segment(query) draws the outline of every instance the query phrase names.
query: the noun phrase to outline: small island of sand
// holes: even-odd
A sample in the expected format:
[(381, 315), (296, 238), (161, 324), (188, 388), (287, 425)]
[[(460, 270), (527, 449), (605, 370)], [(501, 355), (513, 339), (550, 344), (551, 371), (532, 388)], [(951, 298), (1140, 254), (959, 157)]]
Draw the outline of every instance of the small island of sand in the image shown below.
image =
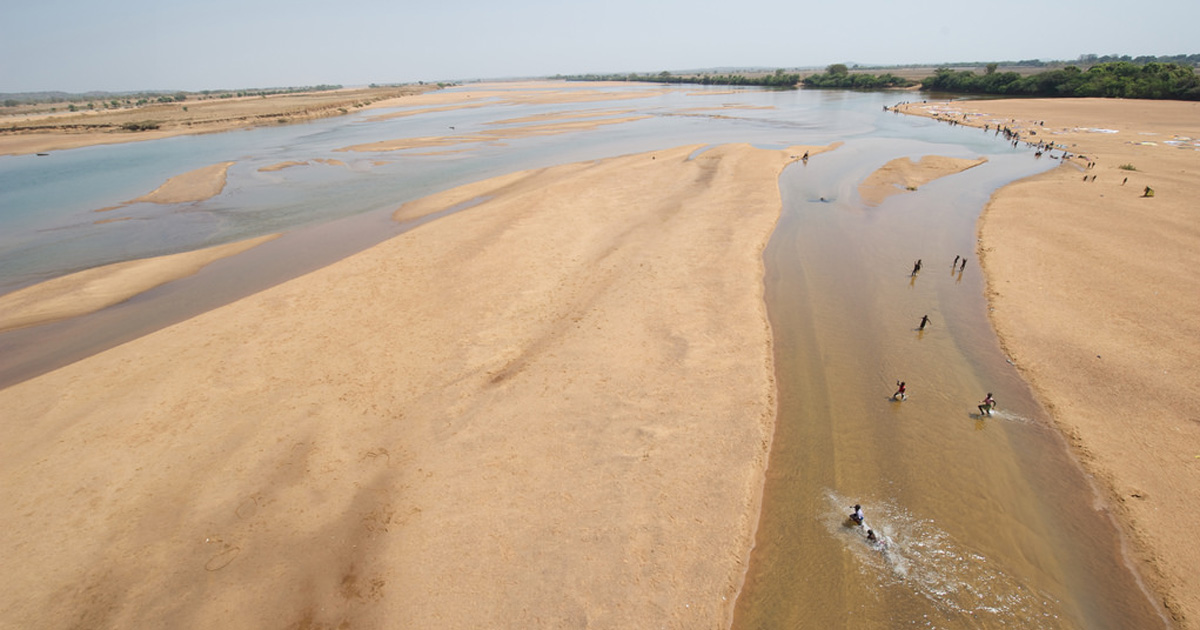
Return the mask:
[(205, 200), (217, 195), (225, 188), (227, 170), (235, 163), (231, 161), (200, 168), (171, 178), (160, 187), (149, 193), (127, 203), (147, 202), (161, 204), (185, 203)]
[[(172, 177), (153, 191), (137, 198), (116, 205), (98, 209), (96, 212), (108, 212), (138, 203), (148, 203), (165, 204), (198, 202), (209, 199), (219, 194), (224, 190), (228, 170), (235, 162), (229, 161), (200, 168)], [(108, 219), (113, 222), (118, 219)]]
[(878, 205), (889, 196), (906, 191), (911, 191), (933, 181), (974, 167), (987, 162), (986, 158), (968, 159), (928, 155), (915, 162), (909, 158), (898, 158), (890, 161), (867, 177), (859, 186), (859, 195), (869, 205)]

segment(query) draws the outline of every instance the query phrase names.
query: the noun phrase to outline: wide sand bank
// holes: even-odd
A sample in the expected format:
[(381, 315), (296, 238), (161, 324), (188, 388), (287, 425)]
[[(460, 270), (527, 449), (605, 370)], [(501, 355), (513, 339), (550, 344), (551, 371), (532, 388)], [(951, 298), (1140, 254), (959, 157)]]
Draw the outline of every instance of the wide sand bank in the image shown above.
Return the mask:
[[(992, 319), (1007, 351), (1075, 445), (1085, 465), (1111, 489), (1121, 515), (1142, 554), (1153, 566), (1152, 577), (1173, 615), (1186, 627), (1200, 627), (1200, 549), (1188, 542), (1188, 525), (1200, 518), (1200, 420), (1194, 401), (1200, 399), (1200, 275), (1200, 235), (1195, 206), (1200, 190), (1200, 103), (1080, 99), (910, 103), (905, 111), (976, 126), (1008, 127), (1030, 142), (1050, 142), (1075, 156), (1060, 168), (1004, 188), (993, 197), (980, 222), (980, 255), (988, 277)], [(1144, 197), (1146, 186), (1154, 189), (1154, 197)]]
[(454, 190), (404, 206), (402, 216), (419, 216), (471, 201), (480, 201), (335, 265), (0, 392), (7, 438), (0, 445), (0, 544), (7, 570), (0, 575), (0, 607), (13, 627), (379, 626), (401, 620), (410, 627), (724, 627), (746, 565), (774, 418), (771, 337), (762, 300), (762, 252), (780, 210), (777, 175), (797, 152), (724, 145), (689, 159), (692, 147), (519, 173)]

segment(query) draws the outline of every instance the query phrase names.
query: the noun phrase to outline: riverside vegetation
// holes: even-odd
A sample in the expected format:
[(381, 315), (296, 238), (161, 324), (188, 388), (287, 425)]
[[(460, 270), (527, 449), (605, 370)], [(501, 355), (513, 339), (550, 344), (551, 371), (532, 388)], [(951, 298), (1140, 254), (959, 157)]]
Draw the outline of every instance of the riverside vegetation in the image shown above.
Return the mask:
[(1043, 97), (1092, 97), (1191, 100), (1200, 100), (1200, 77), (1193, 66), (1192, 56), (1176, 56), (1182, 63), (1152, 60), (1140, 57), (1135, 60), (1106, 61), (1094, 64), (1085, 70), (1073, 65), (1027, 75), (1011, 71), (999, 72), (997, 63), (986, 64), (983, 74), (940, 66), (933, 74), (918, 82), (889, 73), (879, 75), (852, 71), (844, 64), (832, 64), (823, 72), (805, 77), (779, 69), (771, 73), (731, 74), (674, 74), (665, 71), (658, 74), (594, 74), (554, 77), (572, 81), (634, 81), (660, 83), (685, 83), (707, 85), (737, 85), (794, 88), (800, 85), (809, 88), (865, 89), (889, 89), (918, 87), (924, 91), (955, 93)]

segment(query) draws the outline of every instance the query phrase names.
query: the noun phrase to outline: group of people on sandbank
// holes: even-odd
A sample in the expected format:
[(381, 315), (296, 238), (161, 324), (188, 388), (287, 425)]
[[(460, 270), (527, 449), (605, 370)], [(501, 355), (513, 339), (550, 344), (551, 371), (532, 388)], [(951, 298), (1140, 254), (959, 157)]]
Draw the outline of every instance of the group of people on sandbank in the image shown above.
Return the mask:
[[(1021, 131), (1007, 124), (996, 124), (994, 128), (991, 123), (984, 123), (982, 129), (986, 132), (993, 131), (996, 136), (1003, 135), (1005, 140), (1011, 143), (1014, 148), (1019, 146), (1023, 140), (1026, 146), (1035, 150), (1035, 157), (1039, 158), (1046, 154), (1049, 158), (1067, 160), (1078, 158), (1085, 161), (1084, 168), (1086, 172), (1093, 169), (1098, 165), (1095, 156), (1074, 155), (1051, 140), (1032, 141), (1025, 136), (1037, 136), (1037, 130), (1029, 129), (1024, 137)], [(934, 113), (930, 117), (934, 120), (948, 123), (952, 125), (970, 125), (968, 114), (961, 114), (961, 121), (955, 117)], [(1044, 128), (1046, 121), (1022, 121), (1030, 127)], [(885, 111), (901, 112), (903, 107), (909, 102), (901, 102), (892, 108), (884, 107)], [(1098, 175), (1085, 173), (1082, 177), (1083, 182), (1095, 182)], [(1154, 197), (1154, 191), (1150, 186), (1146, 186), (1141, 197), (1150, 198)], [(1125, 176), (1120, 185), (1125, 187), (1130, 177)], [(1010, 119), (1011, 125), (1017, 125), (1017, 119)], [(1054, 155), (1053, 150), (1061, 151), (1061, 155)]]

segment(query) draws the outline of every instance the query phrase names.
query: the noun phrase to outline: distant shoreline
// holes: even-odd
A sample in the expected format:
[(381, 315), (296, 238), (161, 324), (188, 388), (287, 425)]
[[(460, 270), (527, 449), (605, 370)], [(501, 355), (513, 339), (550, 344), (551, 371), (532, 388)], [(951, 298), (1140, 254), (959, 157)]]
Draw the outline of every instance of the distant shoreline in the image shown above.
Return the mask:
[(186, 135), (223, 132), (241, 128), (287, 124), (343, 115), (385, 102), (390, 102), (439, 89), (436, 85), (370, 88), (175, 102), (106, 110), (0, 117), (0, 155), (23, 155), (109, 144), (136, 142)]

